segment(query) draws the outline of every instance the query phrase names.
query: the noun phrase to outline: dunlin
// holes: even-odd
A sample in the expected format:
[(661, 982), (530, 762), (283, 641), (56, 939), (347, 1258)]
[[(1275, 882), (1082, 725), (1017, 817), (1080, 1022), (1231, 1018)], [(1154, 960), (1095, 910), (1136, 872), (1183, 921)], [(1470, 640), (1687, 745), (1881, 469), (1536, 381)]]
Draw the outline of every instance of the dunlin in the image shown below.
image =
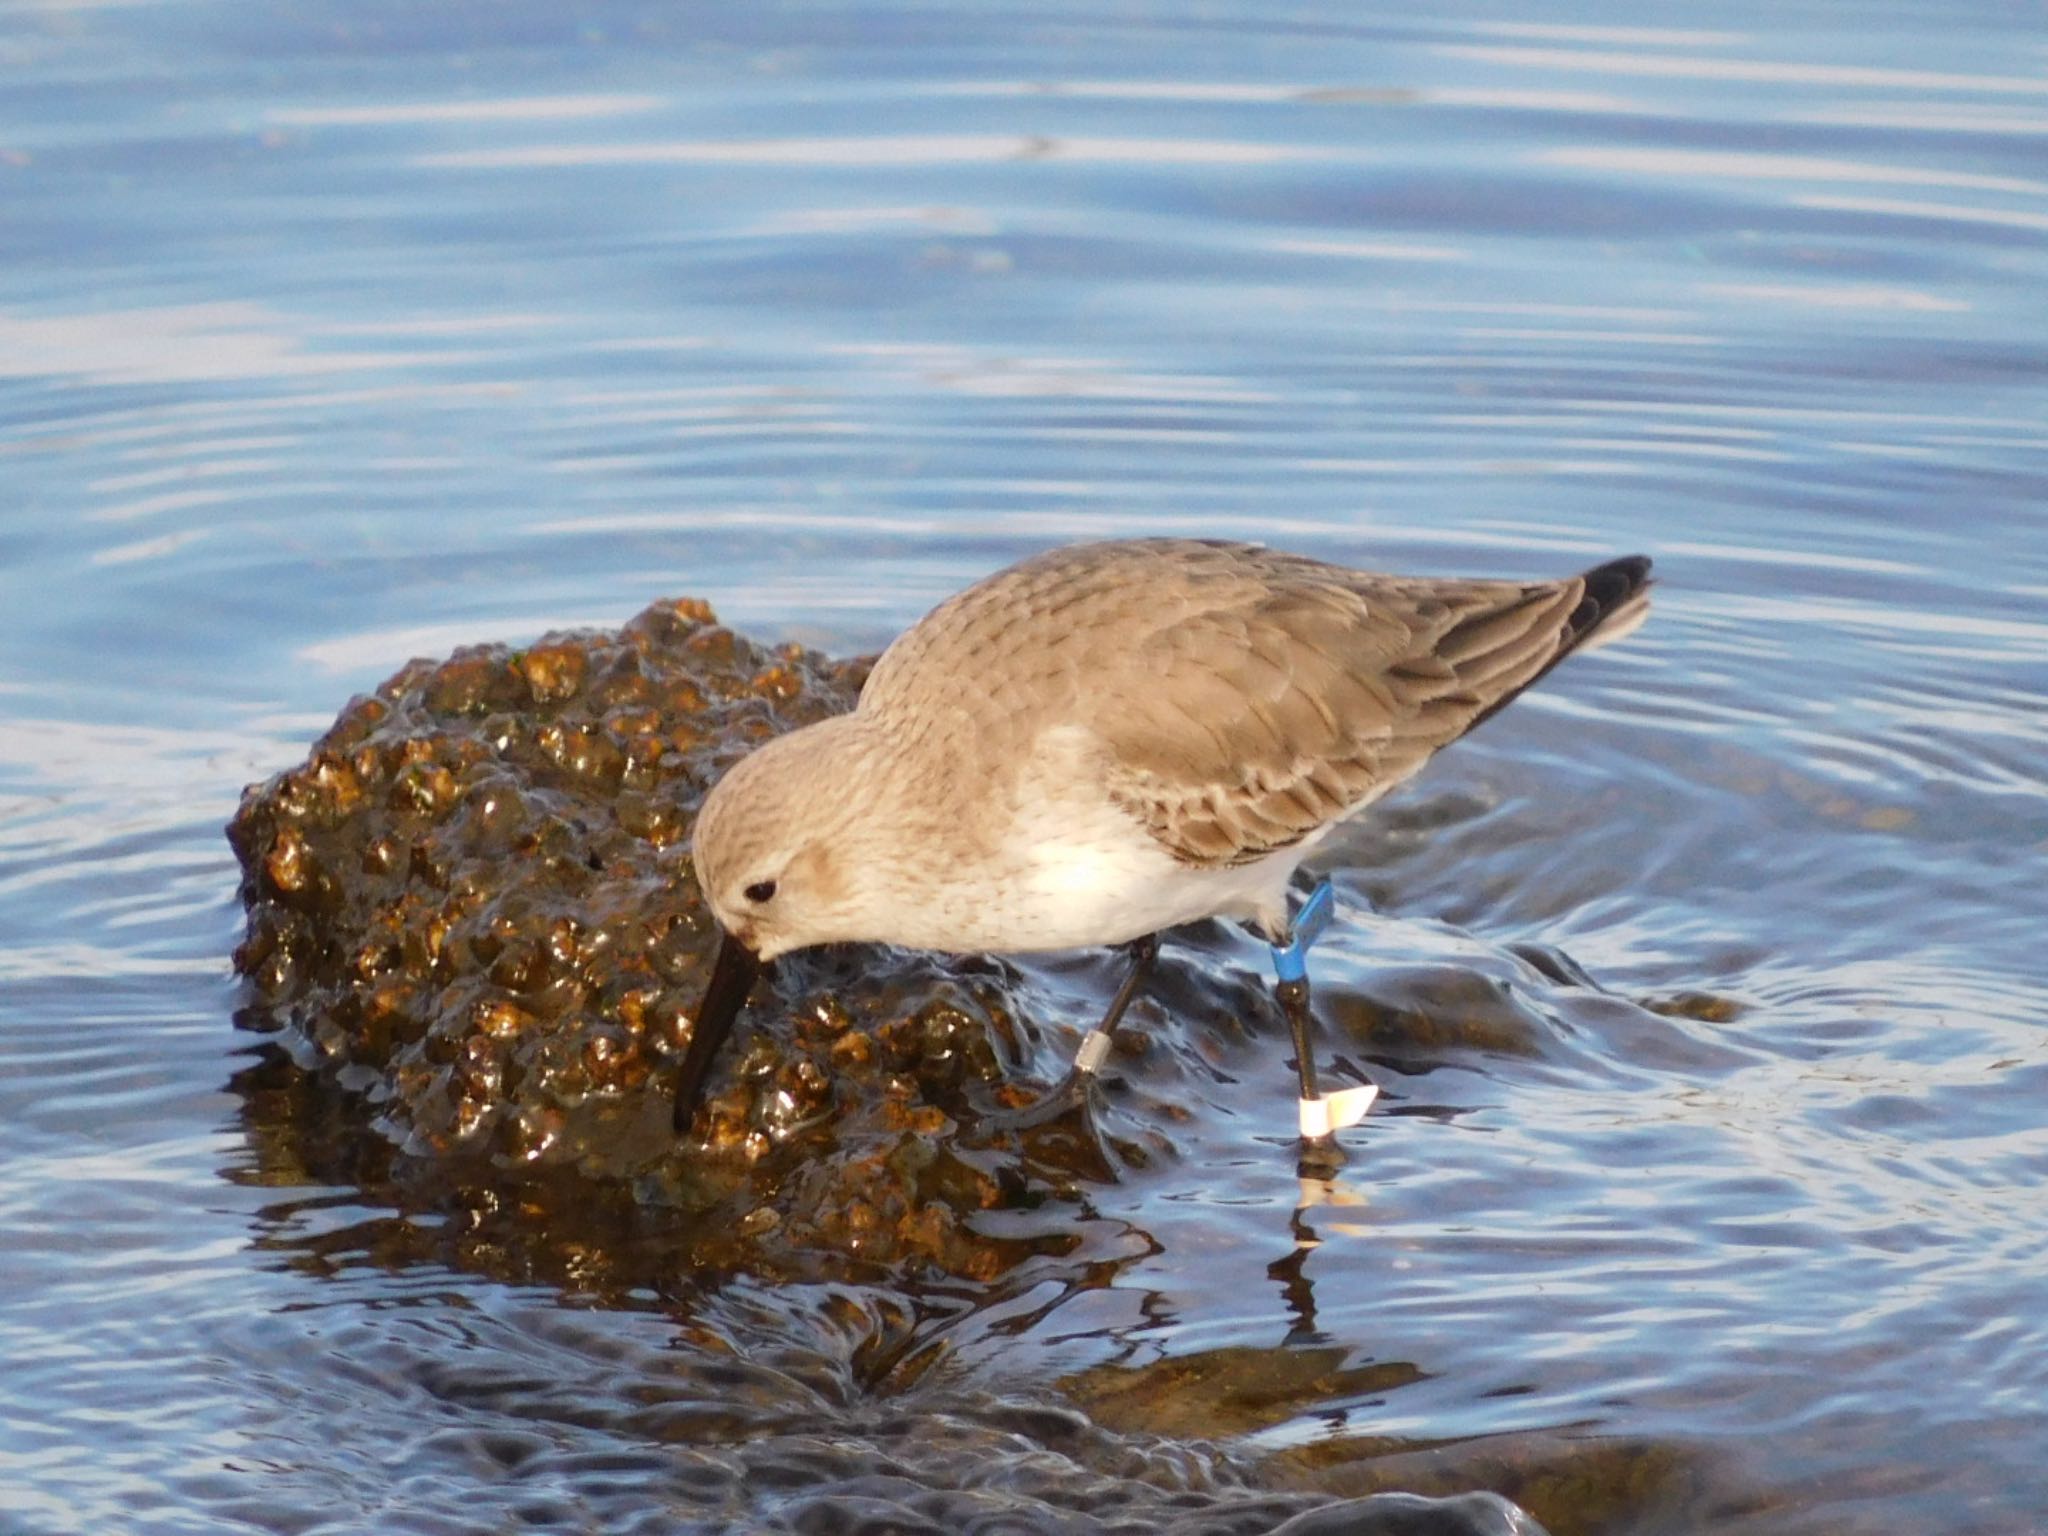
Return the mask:
[[(724, 934), (676, 1088), (675, 1124), (688, 1128), (709, 1067), (765, 960), (817, 943), (866, 940), (941, 951), (1018, 952), (1128, 944), (1133, 967), (1052, 1104), (1083, 1097), (1114, 1030), (1151, 966), (1161, 930), (1213, 916), (1242, 920), (1273, 944), (1280, 1001), (1294, 1034), (1304, 1139), (1314, 1144), (1363, 1113), (1369, 1087), (1325, 1098), (1316, 1087), (1303, 952), (1313, 933), (1289, 918), (1289, 878), (1321, 840), (1576, 650), (1627, 634), (1647, 613), (1650, 560), (1628, 556), (1561, 580), (1526, 582), (1415, 578), (1369, 573), (1239, 543), (1144, 539), (1063, 547), (1003, 570), (943, 603), (893, 643), (876, 664), (855, 710), (770, 741), (734, 766), (705, 798), (693, 835), (697, 879)], [(1303, 918), (1327, 916), (1326, 889)]]

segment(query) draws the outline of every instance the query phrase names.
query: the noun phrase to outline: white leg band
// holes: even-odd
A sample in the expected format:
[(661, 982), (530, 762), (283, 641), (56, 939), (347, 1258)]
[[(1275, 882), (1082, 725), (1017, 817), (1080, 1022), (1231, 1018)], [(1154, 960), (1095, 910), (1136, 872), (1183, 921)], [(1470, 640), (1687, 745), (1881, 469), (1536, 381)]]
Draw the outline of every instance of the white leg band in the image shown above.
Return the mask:
[(1336, 1131), (1356, 1124), (1363, 1119), (1378, 1096), (1379, 1089), (1372, 1084), (1344, 1089), (1315, 1099), (1298, 1099), (1300, 1134), (1305, 1140), (1326, 1139)]
[(1084, 1038), (1075, 1058), (1074, 1069), (1077, 1073), (1090, 1074), (1097, 1072), (1109, 1054), (1112, 1041), (1110, 1034), (1100, 1030), (1092, 1030)]

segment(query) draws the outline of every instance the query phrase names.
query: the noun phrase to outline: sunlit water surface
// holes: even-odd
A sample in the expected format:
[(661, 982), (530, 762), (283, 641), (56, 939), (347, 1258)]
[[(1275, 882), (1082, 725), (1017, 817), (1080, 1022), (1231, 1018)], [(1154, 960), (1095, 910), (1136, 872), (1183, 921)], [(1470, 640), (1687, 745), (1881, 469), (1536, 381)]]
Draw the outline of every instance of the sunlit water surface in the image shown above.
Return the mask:
[[(1710, 3), (1669, 31), (1622, 7), (1048, 6), (74, 5), (30, 1), (0, 23), (0, 1524), (11, 1530), (852, 1528), (934, 1489), (1028, 1529), (1085, 1528), (1151, 1490), (1502, 1489), (1563, 1530), (2020, 1531), (2048, 1511), (2047, 799), (2048, 493), (2048, 44), (2030, 7)], [(1641, 548), (1663, 573), (1654, 621), (1626, 646), (1572, 667), (1445, 759), (1342, 849), (1348, 918), (1318, 954), (1331, 1025), (1408, 1010), (1498, 1028), (1500, 1050), (1398, 1055), (1333, 1041), (1388, 1089), (1336, 1184), (1303, 1192), (1285, 1144), (1291, 1080), (1250, 945), (1172, 961), (1146, 1030), (1228, 988), (1255, 1033), (1197, 1115), (1187, 1157), (1104, 1182), (1066, 1260), (938, 1297), (685, 1276), (621, 1296), (432, 1241), (435, 1217), (267, 1149), (260, 1055), (234, 1027), (235, 868), (219, 832), (243, 784), (292, 763), (342, 702), (414, 654), (625, 617), (658, 595), (700, 593), (750, 634), (868, 650), (969, 578), (1059, 540), (1139, 531), (1251, 536), (1364, 566), (1533, 576)]]

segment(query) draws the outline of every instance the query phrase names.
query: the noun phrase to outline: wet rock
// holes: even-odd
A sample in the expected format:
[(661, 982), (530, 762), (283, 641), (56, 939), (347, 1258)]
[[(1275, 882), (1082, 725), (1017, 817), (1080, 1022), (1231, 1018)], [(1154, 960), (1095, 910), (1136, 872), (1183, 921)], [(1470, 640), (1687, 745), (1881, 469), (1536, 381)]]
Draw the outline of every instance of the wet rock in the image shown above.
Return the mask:
[(863, 1265), (989, 1276), (1029, 1250), (976, 1233), (975, 1214), (1020, 1192), (1015, 1160), (961, 1137), (1025, 1052), (1000, 973), (963, 978), (932, 959), (877, 951), (793, 957), (761, 994), (720, 1067), (691, 1137), (669, 1128), (669, 1083), (691, 1032), (715, 934), (685, 852), (701, 796), (730, 763), (767, 737), (852, 707), (867, 664), (756, 645), (722, 627), (700, 602), (655, 604), (618, 631), (551, 634), (530, 647), (472, 646), (441, 662), (415, 661), (344, 710), (299, 766), (247, 790), (227, 833), (242, 866), (247, 933), (234, 958), (251, 994), (244, 1023), (280, 1035), (301, 1071), (336, 1087), (414, 1164), (451, 1169), (451, 1187), (542, 1181), (558, 1204), (561, 1179), (604, 1187), (606, 1200), (689, 1216), (686, 1257), (699, 1264), (782, 1273), (822, 1253)]
[[(1414, 1498), (1417, 1507), (1438, 1511), (1455, 1506), (1469, 1524), (1445, 1523), (1444, 1530), (1517, 1532), (1540, 1529), (1539, 1520), (1558, 1529), (1596, 1533), (1718, 1529), (1734, 1523), (1738, 1512), (1762, 1506), (1754, 1488), (1748, 1488), (1709, 1448), (1665, 1440), (1536, 1431), (1460, 1443), (1403, 1446), (1379, 1437), (1338, 1437), (1276, 1454), (1259, 1471), (1280, 1487), (1293, 1483), (1360, 1495), (1363, 1505)], [(1387, 1531), (1438, 1530), (1426, 1521), (1415, 1525), (1390, 1524)], [(1319, 1517), (1345, 1507), (1337, 1504), (1315, 1512)], [(1493, 1492), (1470, 1493), (1475, 1484)]]
[(1063, 1380), (1062, 1394), (1087, 1410), (1093, 1420), (1110, 1428), (1182, 1436), (1243, 1436), (1270, 1429), (1300, 1414), (1304, 1404), (1377, 1398), (1423, 1379), (1423, 1373), (1409, 1362), (1353, 1362), (1348, 1347), (1331, 1344), (1280, 1349), (1229, 1347), (1173, 1354), (1146, 1366), (1103, 1365)]

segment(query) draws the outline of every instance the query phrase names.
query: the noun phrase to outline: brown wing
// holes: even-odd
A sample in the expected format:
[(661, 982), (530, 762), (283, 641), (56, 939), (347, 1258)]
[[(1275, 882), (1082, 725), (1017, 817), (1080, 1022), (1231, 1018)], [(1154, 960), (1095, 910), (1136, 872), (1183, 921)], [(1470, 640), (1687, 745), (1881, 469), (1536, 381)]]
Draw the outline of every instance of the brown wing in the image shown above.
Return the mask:
[(1102, 699), (1090, 722), (1111, 746), (1111, 794), (1182, 862), (1240, 864), (1293, 844), (1378, 797), (1419, 770), (1430, 756), (1498, 709), (1616, 616), (1642, 589), (1648, 566), (1531, 584), (1387, 578), (1265, 556), (1257, 562), (1261, 590), (1190, 611), (1149, 635), (1133, 656), (1135, 674)]
[(885, 653), (863, 692), (862, 710), (914, 720), (937, 694), (977, 720), (978, 745), (993, 760), (1026, 744), (1032, 720), (1083, 724), (1104, 745), (1106, 790), (1178, 859), (1196, 865), (1247, 863), (1300, 839), (1384, 793), (1582, 643), (1639, 605), (1649, 562), (1624, 560), (1566, 581), (1527, 584), (1386, 577), (1238, 544), (1148, 540), (1073, 546), (1009, 568), (943, 604)]

